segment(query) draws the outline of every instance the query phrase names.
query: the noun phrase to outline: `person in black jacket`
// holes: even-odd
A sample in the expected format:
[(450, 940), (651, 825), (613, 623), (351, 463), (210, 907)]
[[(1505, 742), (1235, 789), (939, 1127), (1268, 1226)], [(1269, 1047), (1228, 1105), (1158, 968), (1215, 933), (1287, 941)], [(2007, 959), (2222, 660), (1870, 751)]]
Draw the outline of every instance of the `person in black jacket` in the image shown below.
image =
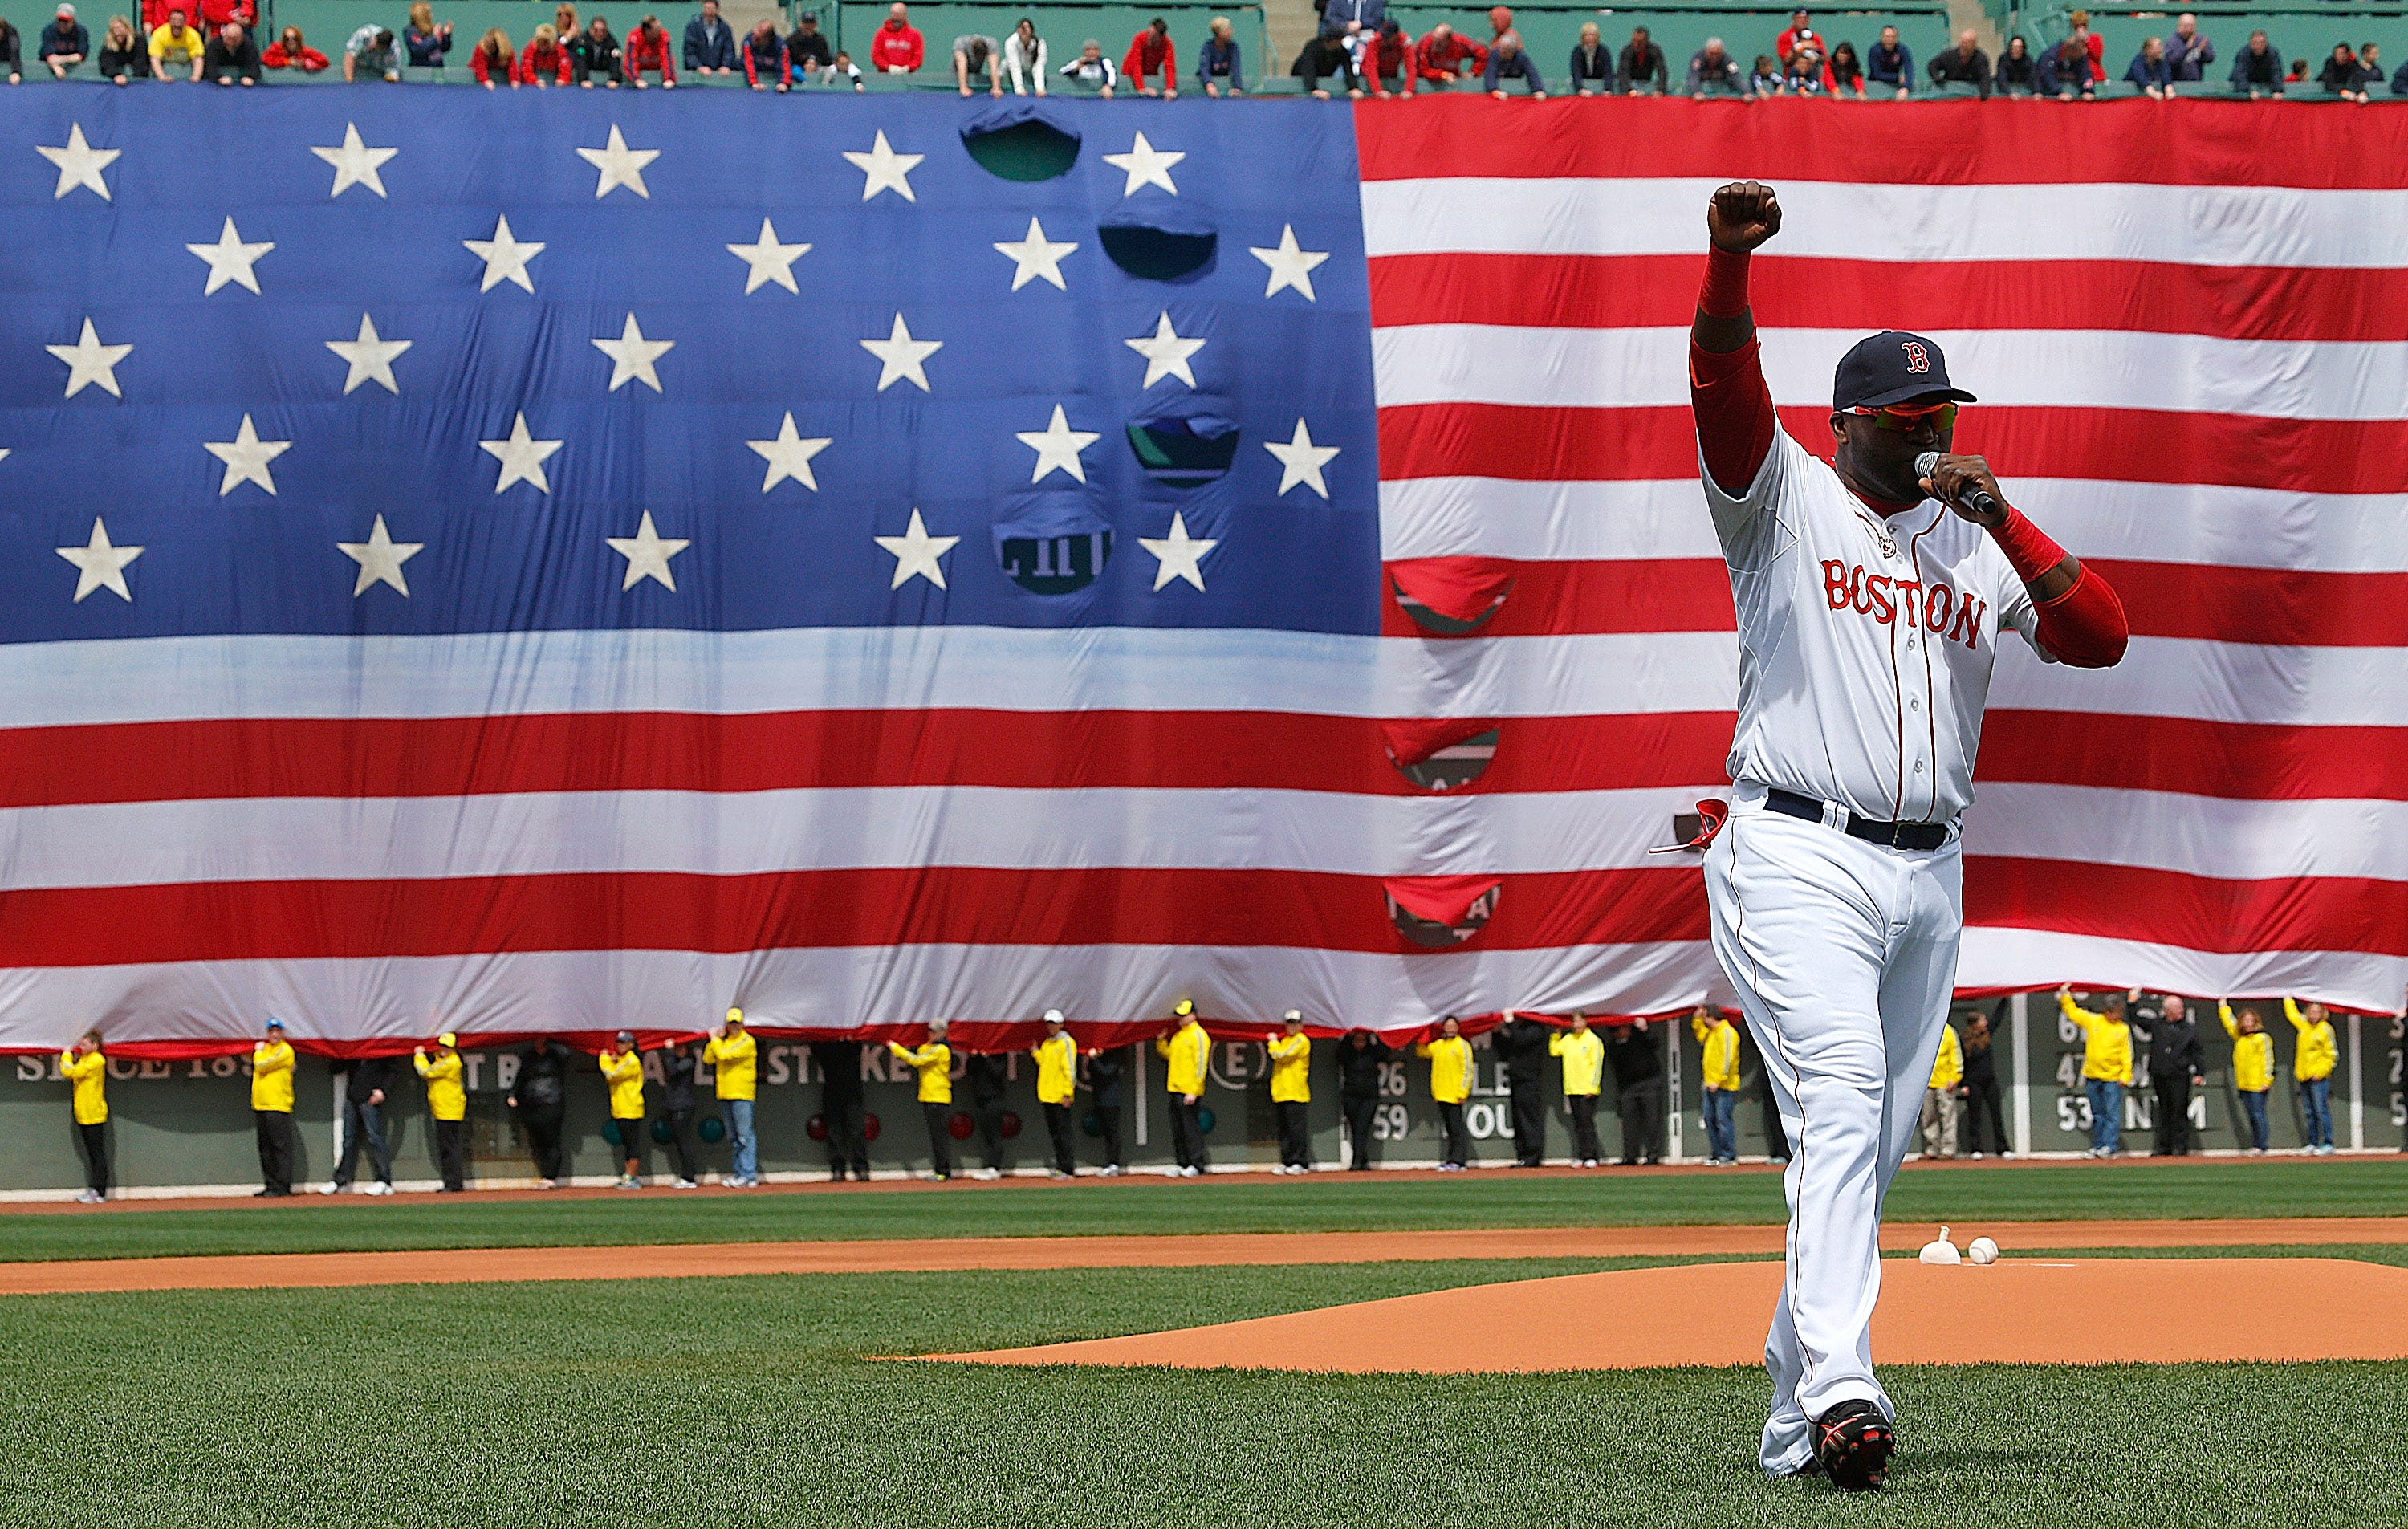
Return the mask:
[(1007, 1074), (1007, 1059), (1000, 1054), (972, 1053), (967, 1058), (966, 1071), (974, 1118), (983, 1150), (984, 1165), (971, 1176), (993, 1180), (1001, 1177), (1005, 1157), (1002, 1131), (1002, 1104)]
[(1510, 1014), (1491, 1036), (1491, 1047), (1503, 1065), (1509, 1093), (1517, 1167), (1541, 1167), (1545, 1153), (1547, 1074), (1554, 1069), (1547, 1045), (1555, 1032), (1553, 1026)]
[(723, 77), (731, 75), (738, 65), (738, 41), (728, 24), (721, 18), (717, 0), (703, 0), (698, 13), (689, 21), (683, 37), (682, 66), (698, 78), (716, 74)]
[(695, 1136), (696, 1108), (695, 1088), (698, 1067), (700, 1041), (690, 1041), (667, 1048), (662, 1058), (664, 1084), (661, 1095), (662, 1116), (670, 1133), (669, 1144), (677, 1165), (677, 1187), (683, 1189), (698, 1188), (698, 1145)]
[(1648, 27), (1635, 27), (1630, 39), (1619, 55), (1616, 71), (1616, 93), (1626, 94), (1641, 90), (1651, 90), (1658, 95), (1670, 93), (1668, 60), (1661, 48), (1654, 43)]
[(1098, 1133), (1103, 1144), (1105, 1162), (1098, 1172), (1107, 1177), (1122, 1175), (1125, 1166), (1121, 1126), (1127, 1057), (1125, 1048), (1088, 1050), (1086, 1070)]
[(818, 30), (817, 16), (807, 11), (798, 21), (796, 31), (787, 37), (788, 63), (797, 75), (826, 70), (832, 66), (833, 55), (827, 37)]
[(1959, 34), (1956, 47), (1941, 51), (1928, 62), (1928, 73), (1935, 86), (1944, 87), (1951, 84), (1971, 85), (1982, 99), (1988, 99), (1992, 90), (1991, 62), (1978, 45), (1976, 34), (1969, 29)]
[(505, 1102), (517, 1115), (538, 1176), (548, 1189), (561, 1188), (565, 1181), (562, 1169), (562, 1144), (569, 1053), (546, 1037), (538, 1036), (530, 1048), (517, 1055), (518, 1066)]
[(1624, 1149), (1621, 1165), (1656, 1165), (1662, 1161), (1664, 1068), (1662, 1042), (1649, 1021), (1642, 1019), (1608, 1029), (1607, 1050), (1618, 1091), (1617, 1109), (1623, 1124)]
[(334, 1069), (347, 1076), (343, 1110), (338, 1129), (339, 1142), (333, 1179), (320, 1192), (330, 1194), (343, 1192), (351, 1186), (360, 1150), (364, 1141), (377, 1181), (364, 1192), (386, 1196), (393, 1193), (390, 1151), (383, 1127), (382, 1113), (395, 1081), (395, 1061), (388, 1057), (338, 1060)]
[(7, 83), (13, 85), (22, 82), (22, 37), (17, 28), (4, 18), (0, 18), (0, 68), (6, 68)]
[(2139, 996), (2127, 1005), (2127, 1021), (2132, 1030), (2150, 1041), (2148, 1070), (2155, 1096), (2155, 1138), (2152, 1155), (2189, 1155), (2192, 1150), (2189, 1107), (2192, 1088), (2203, 1083), (2204, 1055), (2195, 1022), (2188, 1015), (2184, 998), (2169, 994), (2157, 1006)]
[(1592, 21), (1582, 24), (1578, 40), (1570, 51), (1568, 71), (1570, 77), (1569, 92), (1574, 94), (1613, 93), (1616, 89), (1617, 75), (1613, 52), (1603, 45), (1598, 24)]
[(239, 23), (229, 21), (209, 36), (204, 50), (202, 78), (225, 85), (255, 86), (260, 79), (262, 64), (259, 50)]
[(604, 16), (597, 12), (585, 29), (563, 42), (571, 57), (575, 82), (582, 88), (616, 88), (621, 84), (620, 64), (621, 49)]
[(98, 71), (101, 77), (120, 85), (125, 84), (133, 78), (148, 78), (150, 74), (147, 42), (135, 33), (123, 17), (111, 18), (95, 55)]
[(37, 57), (50, 68), (55, 79), (63, 79), (88, 58), (91, 52), (90, 33), (77, 19), (74, 6), (66, 0), (62, 0), (54, 20), (43, 28), (38, 40)]
[[(1964, 1073), (1959, 1091), (1967, 1105), (1971, 1155), (1977, 1160), (1985, 1155), (1984, 1119), (1990, 1122), (1988, 1137), (1998, 1156), (2004, 1158), (2014, 1155), (2003, 1120), (2000, 1085), (1997, 1074), (1996, 1032), (1992, 1018), (1978, 1012), (1970, 1017), (1961, 1033)], [(2003, 1015), (2005, 1005), (2003, 1000), (1998, 1009)]]
[(1352, 1149), (1350, 1169), (1363, 1172), (1373, 1166), (1373, 1123), (1381, 1091), (1383, 1065), (1393, 1059), (1391, 1050), (1371, 1032), (1361, 1028), (1352, 1030), (1338, 1050), (1341, 1105)]
[(810, 1055), (822, 1077), (821, 1113), (829, 1155), (831, 1181), (844, 1182), (848, 1169), (863, 1183), (870, 1180), (863, 1118), (862, 1047), (859, 1042), (848, 1040), (822, 1040), (810, 1043)]

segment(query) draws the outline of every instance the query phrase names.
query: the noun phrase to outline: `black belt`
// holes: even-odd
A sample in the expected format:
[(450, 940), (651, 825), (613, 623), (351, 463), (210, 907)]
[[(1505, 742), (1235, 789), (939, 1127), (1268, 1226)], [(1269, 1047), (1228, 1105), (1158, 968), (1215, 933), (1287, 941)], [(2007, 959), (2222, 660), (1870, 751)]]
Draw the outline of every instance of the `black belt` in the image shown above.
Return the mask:
[[(1951, 824), (1942, 823), (1877, 822), (1842, 811), (1840, 828), (1850, 836), (1896, 849), (1925, 852), (1938, 850), (1945, 843)], [(1827, 815), (1827, 804), (1811, 797), (1779, 788), (1768, 790), (1767, 809), (1806, 821), (1821, 823)]]

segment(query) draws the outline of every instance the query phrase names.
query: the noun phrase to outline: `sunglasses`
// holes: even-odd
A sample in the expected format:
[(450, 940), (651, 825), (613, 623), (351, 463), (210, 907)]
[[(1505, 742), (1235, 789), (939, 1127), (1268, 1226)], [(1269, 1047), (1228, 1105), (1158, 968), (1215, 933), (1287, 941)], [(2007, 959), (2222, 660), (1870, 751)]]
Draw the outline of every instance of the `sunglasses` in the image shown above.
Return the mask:
[(1850, 411), (1856, 415), (1870, 419), (1878, 428), (1898, 433), (1912, 433), (1927, 422), (1938, 432), (1952, 429), (1956, 418), (1958, 406), (1953, 400), (1930, 406), (1913, 407), (1892, 406), (1879, 408), (1859, 407)]

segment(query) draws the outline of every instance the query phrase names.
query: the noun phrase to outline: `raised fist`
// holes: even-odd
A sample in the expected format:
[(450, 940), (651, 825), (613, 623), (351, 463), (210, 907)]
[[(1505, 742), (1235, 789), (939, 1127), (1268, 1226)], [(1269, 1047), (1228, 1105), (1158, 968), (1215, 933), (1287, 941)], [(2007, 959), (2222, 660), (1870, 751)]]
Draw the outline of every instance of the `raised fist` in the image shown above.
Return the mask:
[(1716, 247), (1733, 252), (1751, 251), (1773, 236), (1781, 227), (1781, 211), (1774, 190), (1756, 181), (1730, 182), (1717, 190), (1709, 205), (1708, 219), (1711, 242)]

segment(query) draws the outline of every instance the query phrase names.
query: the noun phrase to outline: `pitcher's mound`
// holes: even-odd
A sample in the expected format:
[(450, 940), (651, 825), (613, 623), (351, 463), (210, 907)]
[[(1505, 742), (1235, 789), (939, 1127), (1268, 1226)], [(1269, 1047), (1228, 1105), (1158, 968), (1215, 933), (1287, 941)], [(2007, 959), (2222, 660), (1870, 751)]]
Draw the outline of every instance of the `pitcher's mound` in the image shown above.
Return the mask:
[[(1940, 1266), (1888, 1260), (1872, 1330), (1875, 1359), (1885, 1364), (2102, 1364), (2408, 1358), (2408, 1268), (2328, 1259), (2111, 1260)], [(1527, 1372), (1760, 1364), (1765, 1322), (1781, 1289), (1781, 1264), (1735, 1263), (1610, 1272), (1463, 1288), (1183, 1330), (935, 1358), (994, 1365), (1097, 1365), (1368, 1373)]]

